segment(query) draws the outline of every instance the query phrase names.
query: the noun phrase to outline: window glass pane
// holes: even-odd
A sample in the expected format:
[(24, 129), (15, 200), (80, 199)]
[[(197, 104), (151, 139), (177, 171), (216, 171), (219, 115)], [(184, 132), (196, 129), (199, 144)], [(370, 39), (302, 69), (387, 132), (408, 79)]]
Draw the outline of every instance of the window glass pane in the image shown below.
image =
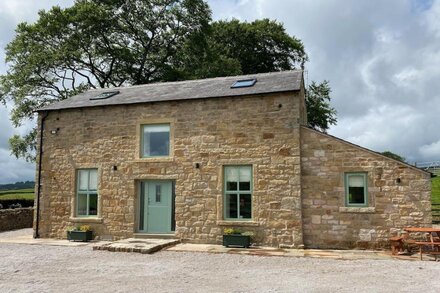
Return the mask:
[(78, 171), (78, 175), (79, 185), (78, 183), (79, 190), (87, 190), (88, 186), (88, 170), (80, 170)]
[(249, 167), (240, 167), (239, 172), (239, 177), (240, 177), (239, 181), (242, 182), (250, 182), (251, 180), (251, 168)]
[(161, 201), (161, 185), (157, 185), (154, 187), (156, 187), (155, 191), (156, 191), (155, 197), (156, 197), (155, 199), (156, 203), (160, 203)]
[(364, 185), (364, 176), (358, 175), (349, 175), (348, 178), (349, 183), (349, 187), (363, 187)]
[(237, 182), (227, 182), (226, 187), (227, 190), (230, 191), (236, 191), (237, 189)]
[(365, 204), (364, 191), (364, 187), (350, 187), (348, 188), (349, 194), (348, 203), (351, 204)]
[(77, 214), (80, 215), (87, 215), (87, 194), (78, 194), (77, 201)]
[(250, 182), (241, 182), (240, 181), (239, 186), (240, 191), (250, 191)]
[(97, 215), (97, 194), (90, 194), (89, 197), (89, 215)]
[(225, 210), (226, 218), (237, 218), (238, 216), (237, 198), (237, 194), (226, 194), (226, 199)]
[(150, 133), (150, 151), (149, 155), (152, 156), (168, 156), (169, 154), (169, 132), (159, 132), (155, 133)]
[(239, 175), (238, 168), (236, 167), (226, 167), (225, 172), (226, 181), (233, 182), (238, 182), (239, 180)]
[(170, 125), (144, 125), (143, 128), (143, 156), (169, 156), (169, 142), (170, 138), (169, 134), (170, 130)]
[(252, 207), (251, 202), (251, 195), (249, 194), (240, 194), (240, 218), (249, 219), (252, 217), (252, 213), (251, 208)]
[(89, 187), (88, 185), (89, 190), (97, 190), (97, 170), (95, 169), (91, 170), (89, 170)]

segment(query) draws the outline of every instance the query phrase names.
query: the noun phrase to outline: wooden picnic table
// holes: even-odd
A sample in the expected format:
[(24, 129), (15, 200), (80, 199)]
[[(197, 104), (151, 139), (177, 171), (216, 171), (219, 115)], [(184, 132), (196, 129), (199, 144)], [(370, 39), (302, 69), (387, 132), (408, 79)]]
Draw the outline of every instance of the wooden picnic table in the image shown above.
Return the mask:
[(440, 228), (422, 227), (406, 227), (402, 230), (404, 230), (408, 232), (417, 232), (434, 233), (440, 233)]
[[(415, 244), (419, 246), (420, 256), (421, 261), (423, 253), (435, 255), (435, 259), (437, 262), (437, 257), (440, 253), (440, 228), (420, 227), (406, 227), (402, 230), (409, 232), (407, 233), (425, 233), (429, 234), (429, 239), (426, 240), (428, 241), (416, 241)], [(423, 248), (426, 247), (431, 247), (431, 251), (425, 251)]]

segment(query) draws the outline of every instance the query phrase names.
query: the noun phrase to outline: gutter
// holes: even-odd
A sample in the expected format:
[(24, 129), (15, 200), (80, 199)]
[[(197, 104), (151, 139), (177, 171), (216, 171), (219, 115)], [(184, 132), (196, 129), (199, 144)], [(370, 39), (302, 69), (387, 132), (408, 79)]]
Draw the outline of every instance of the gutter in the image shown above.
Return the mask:
[(33, 238), (40, 238), (39, 231), (40, 209), (40, 205), (41, 183), (42, 162), (43, 146), (43, 141), (44, 123), (50, 112), (46, 111), (43, 115), (41, 120), (40, 135), (39, 151), (38, 168), (37, 196), (36, 215), (36, 224), (34, 233)]

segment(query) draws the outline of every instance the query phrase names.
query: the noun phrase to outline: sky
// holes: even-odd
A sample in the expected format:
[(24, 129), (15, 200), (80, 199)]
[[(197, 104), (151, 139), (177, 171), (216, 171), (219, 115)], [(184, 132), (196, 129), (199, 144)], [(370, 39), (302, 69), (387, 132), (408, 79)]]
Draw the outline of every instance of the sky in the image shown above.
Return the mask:
[[(306, 82), (329, 80), (332, 91), (332, 105), (338, 112), (338, 124), (330, 128), (328, 133), (376, 151), (391, 151), (403, 156), (410, 162), (440, 161), (440, 0), (313, 0), (209, 0), (214, 20), (235, 18), (244, 21), (267, 18), (283, 23), (288, 33), (302, 40), (310, 60), (306, 65)], [(38, 10), (47, 9), (54, 5), (67, 6), (72, 4), (73, 0), (0, 0), (0, 75), (8, 70), (4, 60), (4, 46), (13, 39), (15, 26), (22, 21), (32, 22), (36, 20)], [(11, 156), (8, 147), (8, 138), (15, 133), (24, 133), (34, 126), (31, 122), (15, 130), (8, 119), (8, 113), (12, 108), (0, 106), (0, 184), (34, 179), (35, 166)]]

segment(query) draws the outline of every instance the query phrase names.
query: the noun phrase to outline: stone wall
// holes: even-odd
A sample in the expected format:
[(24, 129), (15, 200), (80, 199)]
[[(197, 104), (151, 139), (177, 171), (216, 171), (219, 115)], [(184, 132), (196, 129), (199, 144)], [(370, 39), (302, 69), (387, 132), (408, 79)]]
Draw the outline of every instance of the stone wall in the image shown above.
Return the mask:
[[(65, 230), (68, 225), (83, 223), (91, 225), (98, 237), (114, 239), (132, 237), (136, 229), (137, 204), (139, 183), (147, 179), (172, 179), (175, 183), (175, 203), (176, 237), (194, 242), (209, 243), (220, 243), (223, 228), (231, 226), (256, 233), (255, 239), (258, 244), (274, 246), (281, 245), (302, 245), (302, 236), (299, 125), (301, 102), (304, 97), (302, 91), (258, 96), (161, 102), (135, 105), (99, 107), (58, 111), (50, 111), (45, 123), (43, 156), (40, 233), (41, 237), (65, 238)], [(244, 222), (223, 221), (223, 166), (233, 164), (253, 165), (252, 221)], [(75, 214), (75, 171), (79, 168), (98, 168), (99, 216), (91, 219), (77, 218)], [(170, 158), (139, 158), (140, 124), (169, 122), (171, 126), (171, 143), (173, 147)], [(49, 132), (54, 129), (58, 129), (57, 135)], [(195, 168), (195, 163), (199, 163), (201, 168)]]
[[(389, 237), (405, 226), (431, 226), (431, 187), (429, 174), (406, 164), (401, 163), (331, 136), (307, 128), (301, 127), (302, 198), (304, 243), (306, 247), (315, 248), (373, 248), (387, 245)], [(368, 182), (368, 207), (362, 208), (345, 207), (344, 172), (367, 172)]]
[(5, 231), (17, 229), (30, 228), (32, 227), (33, 219), (33, 207), (29, 208), (5, 209), (0, 209), (0, 231)]

